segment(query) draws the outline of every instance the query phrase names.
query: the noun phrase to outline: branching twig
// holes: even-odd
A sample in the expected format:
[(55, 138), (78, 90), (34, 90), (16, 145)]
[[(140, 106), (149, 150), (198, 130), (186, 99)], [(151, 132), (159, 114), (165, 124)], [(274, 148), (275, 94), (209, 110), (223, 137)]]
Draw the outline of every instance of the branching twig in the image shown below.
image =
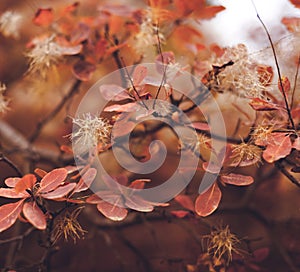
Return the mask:
[(29, 142), (34, 142), (39, 136), (44, 127), (60, 112), (69, 100), (70, 99), (78, 92), (81, 81), (77, 79), (76, 79), (71, 88), (69, 92), (65, 95), (61, 101), (50, 114), (40, 121), (37, 125), (36, 129), (31, 137), (30, 136)]

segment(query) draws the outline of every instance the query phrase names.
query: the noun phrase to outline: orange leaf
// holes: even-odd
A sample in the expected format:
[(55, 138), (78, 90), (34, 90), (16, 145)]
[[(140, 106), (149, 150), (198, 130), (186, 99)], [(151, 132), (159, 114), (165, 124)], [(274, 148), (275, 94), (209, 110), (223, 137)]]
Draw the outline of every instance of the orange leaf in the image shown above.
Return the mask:
[(252, 184), (254, 181), (253, 177), (249, 176), (242, 175), (238, 174), (231, 173), (227, 175), (223, 175), (220, 177), (221, 181), (227, 184), (235, 185), (240, 186), (244, 186)]
[(195, 205), (195, 209), (196, 213), (200, 216), (207, 216), (211, 214), (217, 209), (221, 199), (222, 194), (221, 191), (216, 183), (214, 183), (207, 191), (199, 195), (196, 200)]
[(21, 212), (24, 200), (20, 200), (20, 201), (13, 203), (7, 204), (0, 207), (0, 232), (1, 232), (7, 229), (14, 224), (20, 213)]
[(47, 173), (47, 172), (39, 168), (36, 168), (34, 171), (34, 173), (40, 177), (41, 178), (43, 178)]
[(40, 183), (40, 187), (38, 191), (38, 193), (47, 193), (55, 189), (60, 185), (61, 185), (66, 178), (68, 173), (68, 171), (64, 168), (57, 168), (59, 169), (55, 169), (45, 175), (43, 179), (42, 179)]
[(198, 19), (205, 20), (213, 18), (216, 14), (224, 10), (226, 8), (222, 6), (206, 6), (208, 7), (204, 7), (194, 12), (195, 17)]
[(253, 98), (251, 102), (249, 103), (251, 107), (255, 110), (260, 111), (265, 111), (278, 110), (279, 108), (279, 106), (275, 104), (264, 100), (260, 98)]
[(102, 200), (101, 202), (97, 204), (97, 209), (106, 217), (114, 221), (121, 221), (126, 218), (126, 217), (128, 213), (127, 209), (113, 205), (109, 203)]
[(46, 223), (46, 218), (44, 214), (37, 205), (36, 203), (31, 201), (32, 202), (26, 202), (23, 207), (23, 213), (26, 219), (36, 228), (40, 230), (42, 230), (46, 229), (47, 224)]
[(285, 133), (272, 133), (266, 149), (265, 149), (263, 153), (263, 157), (267, 162), (272, 163), (280, 159), (285, 157), (291, 153), (292, 145), (289, 135)]
[(293, 32), (298, 32), (300, 29), (300, 18), (296, 17), (290, 17), (288, 18), (286, 17), (281, 20), (281, 21), (286, 27), (288, 31)]
[(190, 212), (188, 211), (180, 210), (177, 210), (169, 212), (174, 216), (178, 218), (184, 218), (188, 216), (189, 214), (190, 216)]
[(47, 27), (48, 26), (53, 22), (54, 18), (54, 16), (52, 8), (43, 9), (41, 8), (39, 9), (38, 9), (33, 20), (33, 23), (39, 26), (43, 26)]
[(23, 192), (27, 189), (33, 190), (31, 189), (33, 188), (35, 183), (36, 183), (36, 179), (35, 175), (31, 174), (27, 174), (19, 180), (15, 186), (15, 191), (18, 193)]

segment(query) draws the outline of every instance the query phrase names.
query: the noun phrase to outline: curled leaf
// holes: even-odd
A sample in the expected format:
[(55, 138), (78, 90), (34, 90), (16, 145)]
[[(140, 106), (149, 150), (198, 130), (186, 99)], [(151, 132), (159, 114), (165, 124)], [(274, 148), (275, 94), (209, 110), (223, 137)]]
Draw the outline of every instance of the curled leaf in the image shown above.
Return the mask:
[(221, 191), (216, 183), (214, 183), (207, 191), (199, 195), (196, 200), (195, 205), (195, 210), (198, 215), (203, 217), (207, 216), (211, 214), (217, 209), (221, 199), (222, 194)]

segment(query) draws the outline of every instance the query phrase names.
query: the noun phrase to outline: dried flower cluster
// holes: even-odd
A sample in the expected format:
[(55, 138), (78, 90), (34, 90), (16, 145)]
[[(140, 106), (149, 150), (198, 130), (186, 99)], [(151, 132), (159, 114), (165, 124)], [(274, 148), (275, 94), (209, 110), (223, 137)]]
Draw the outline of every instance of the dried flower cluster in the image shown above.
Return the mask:
[(8, 103), (9, 103), (8, 99), (4, 96), (4, 91), (5, 93), (6, 88), (5, 84), (4, 84), (0, 82), (0, 113), (3, 113), (7, 111), (8, 109)]
[(19, 30), (21, 26), (22, 20), (23, 18), (21, 14), (13, 11), (5, 11), (0, 17), (0, 32), (6, 37), (11, 37), (16, 39), (19, 38)]

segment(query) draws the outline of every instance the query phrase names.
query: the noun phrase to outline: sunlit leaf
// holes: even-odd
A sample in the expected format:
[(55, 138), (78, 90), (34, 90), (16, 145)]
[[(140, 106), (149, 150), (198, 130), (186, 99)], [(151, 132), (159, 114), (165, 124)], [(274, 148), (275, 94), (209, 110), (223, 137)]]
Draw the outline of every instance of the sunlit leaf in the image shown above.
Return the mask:
[(45, 175), (43, 179), (42, 179), (40, 183), (40, 187), (38, 191), (40, 193), (47, 193), (55, 189), (60, 185), (61, 185), (66, 178), (68, 173), (68, 171), (64, 168), (57, 168), (59, 169), (55, 169)]
[(24, 200), (20, 200), (20, 201), (13, 203), (8, 204), (0, 206), (0, 232), (1, 232), (7, 229), (13, 225), (17, 219), (22, 209)]
[(45, 27), (50, 25), (53, 21), (54, 20), (54, 16), (52, 8), (47, 8), (45, 9), (42, 8), (38, 9), (33, 20), (33, 23), (39, 26), (45, 26)]
[(26, 202), (23, 207), (23, 213), (26, 219), (36, 228), (40, 230), (42, 230), (46, 229), (47, 224), (46, 222), (46, 218), (44, 214), (34, 201), (30, 201), (32, 202)]
[(196, 213), (200, 216), (207, 216), (211, 214), (217, 209), (221, 199), (222, 194), (221, 191), (216, 183), (214, 183), (207, 191), (199, 195), (196, 200), (195, 205), (195, 209)]
[(34, 171), (34, 173), (40, 177), (41, 178), (43, 178), (47, 173), (47, 172), (39, 168), (36, 168)]
[(220, 177), (221, 181), (227, 184), (235, 185), (240, 186), (244, 186), (252, 184), (254, 181), (253, 177), (249, 176), (242, 175), (238, 174), (231, 173), (227, 175), (223, 175)]
[[(287, 77), (283, 76), (281, 80), (281, 83), (279, 79), (278, 80), (278, 87), (280, 91), (285, 93), (288, 94), (291, 89), (291, 85), (289, 79)], [(281, 84), (282, 83), (283, 88), (282, 90)]]

